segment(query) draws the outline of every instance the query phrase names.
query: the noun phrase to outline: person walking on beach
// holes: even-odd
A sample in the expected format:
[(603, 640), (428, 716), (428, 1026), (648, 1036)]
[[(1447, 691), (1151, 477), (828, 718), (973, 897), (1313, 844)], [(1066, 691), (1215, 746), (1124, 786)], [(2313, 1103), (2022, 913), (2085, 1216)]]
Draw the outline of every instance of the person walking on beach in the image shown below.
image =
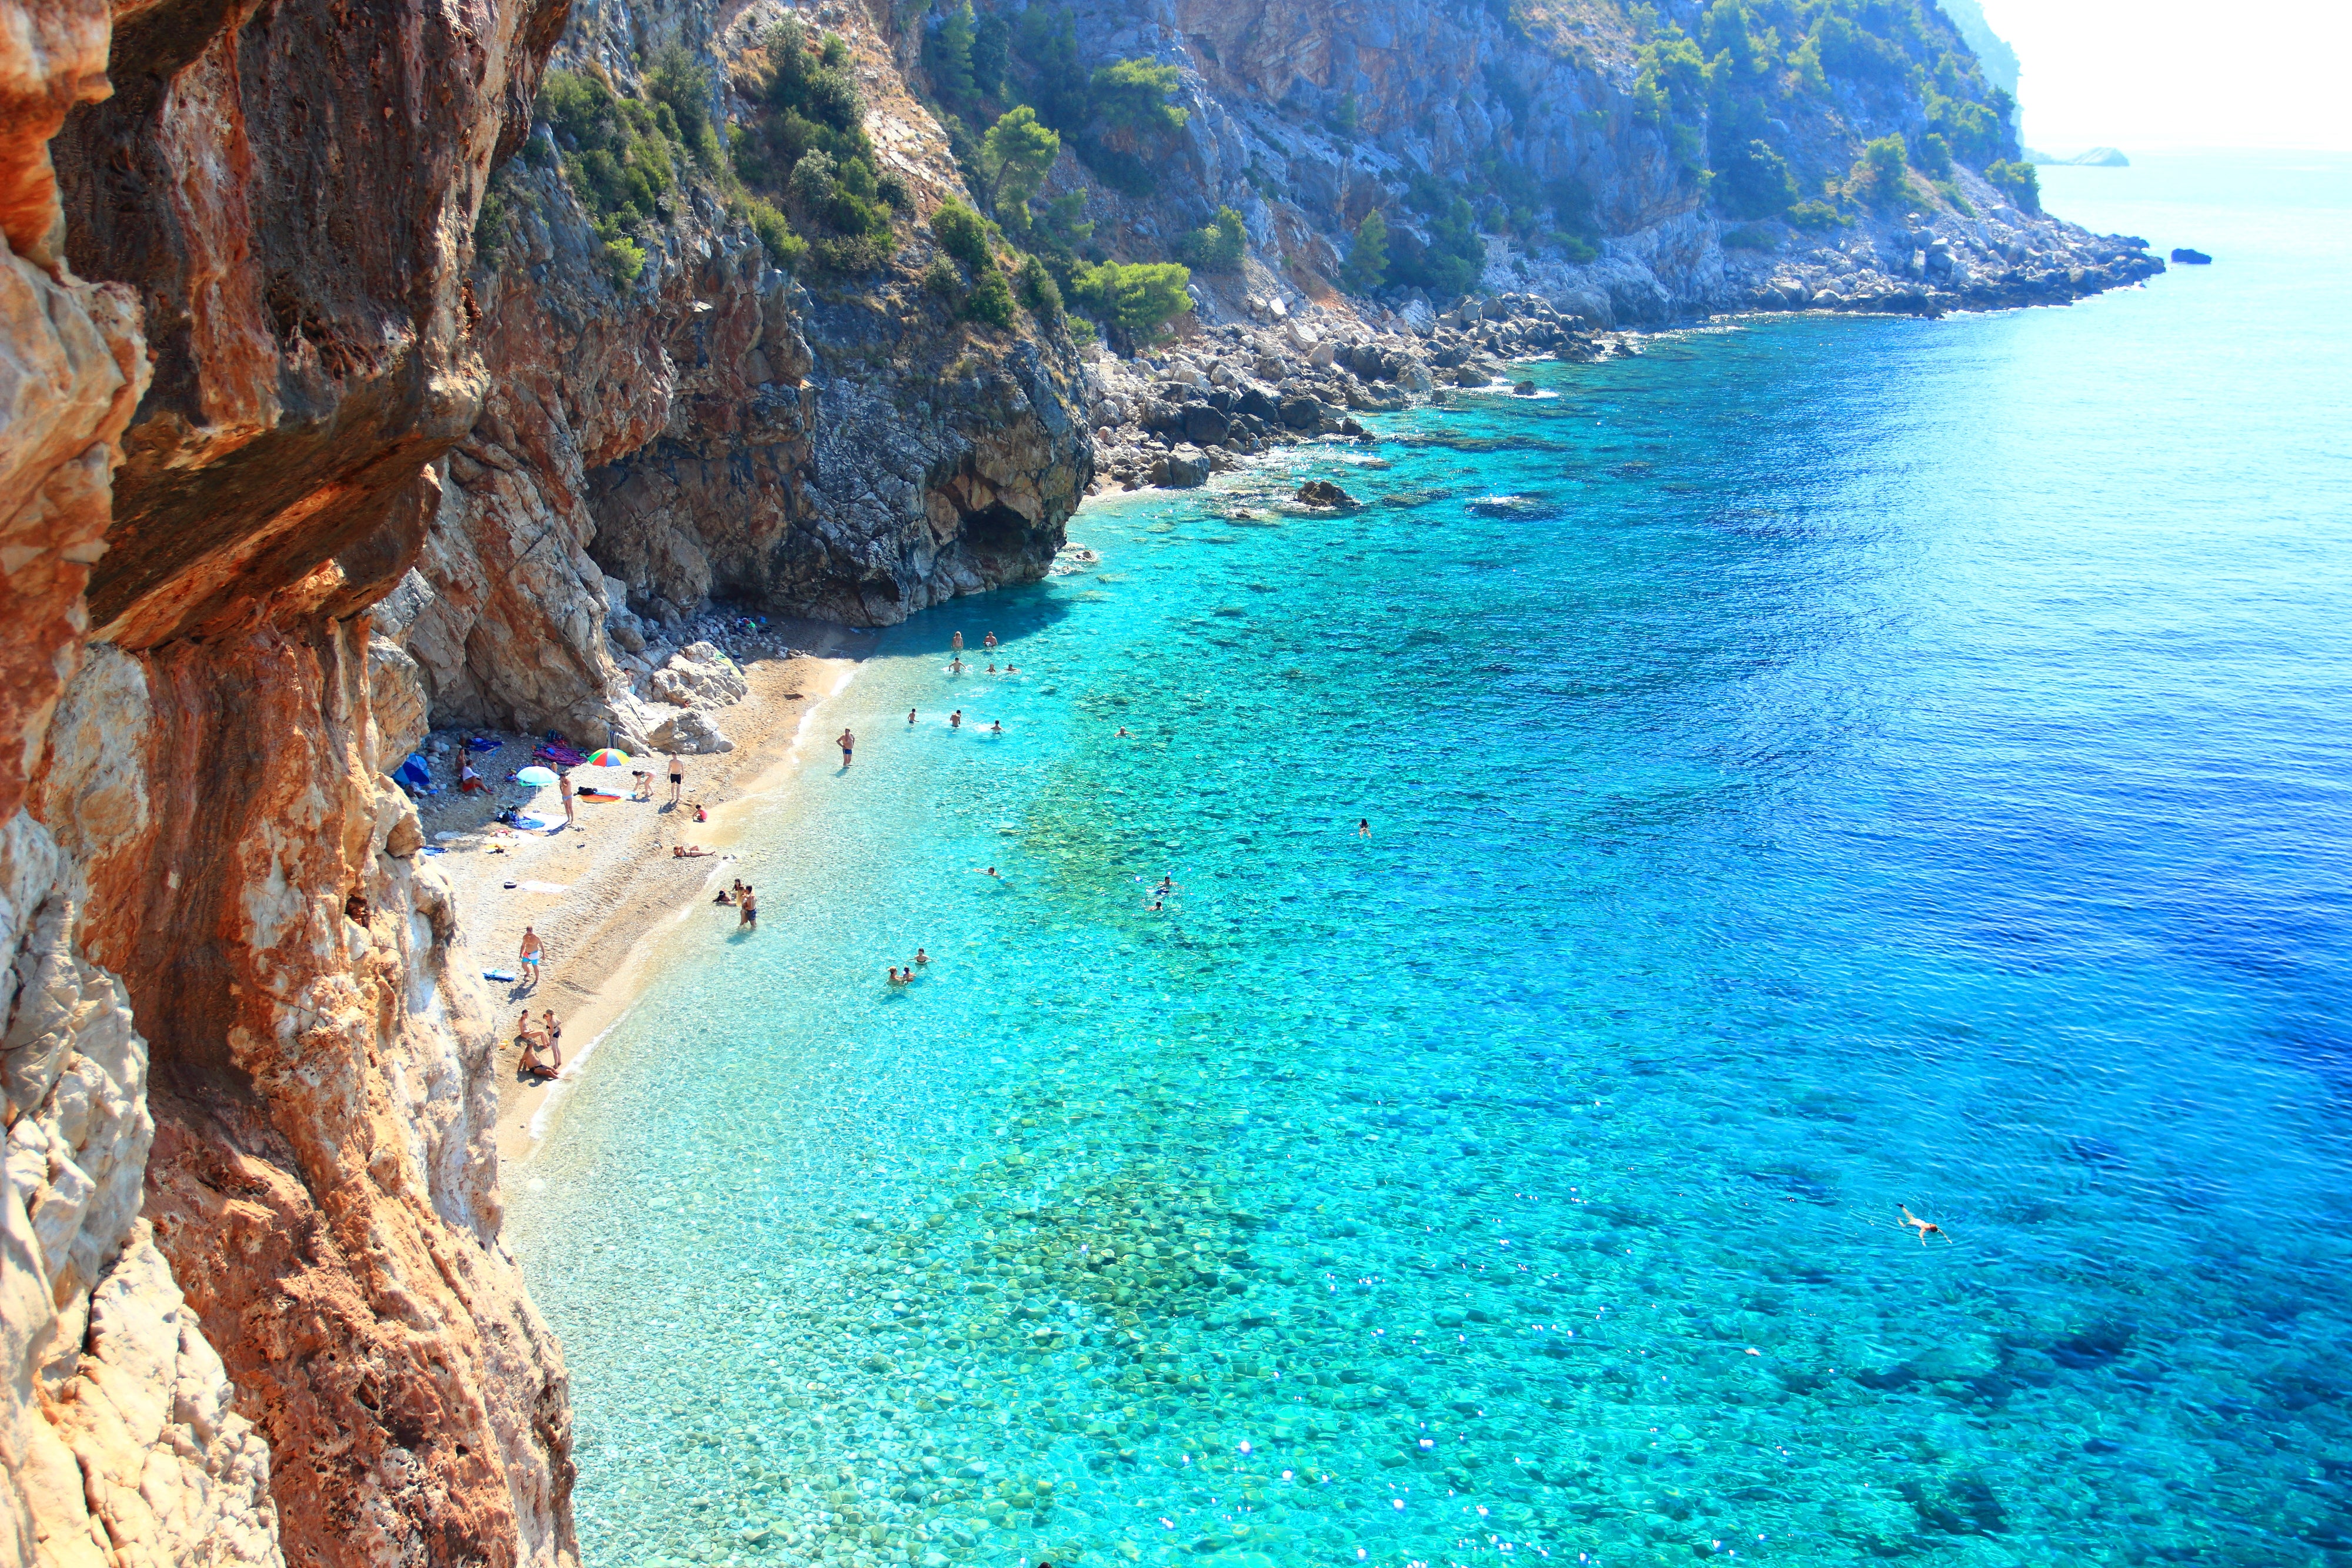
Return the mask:
[(543, 944), (531, 925), (528, 925), (520, 941), (519, 956), (530, 985), (535, 988), (540, 977), (543, 951)]
[(745, 884), (738, 897), (739, 917), (739, 928), (756, 928), (757, 919), (757, 908), (755, 893), (751, 884)]
[(676, 753), (666, 754), (668, 779), (671, 789), (670, 804), (674, 807), (680, 803), (683, 779), (682, 763)]
[(559, 785), (565, 820), (565, 828), (569, 830), (576, 827), (574, 796), (574, 788), (570, 773), (566, 770), (559, 775)]
[(842, 766), (845, 770), (851, 766), (854, 748), (854, 733), (845, 726), (836, 743), (840, 747), (842, 755)]

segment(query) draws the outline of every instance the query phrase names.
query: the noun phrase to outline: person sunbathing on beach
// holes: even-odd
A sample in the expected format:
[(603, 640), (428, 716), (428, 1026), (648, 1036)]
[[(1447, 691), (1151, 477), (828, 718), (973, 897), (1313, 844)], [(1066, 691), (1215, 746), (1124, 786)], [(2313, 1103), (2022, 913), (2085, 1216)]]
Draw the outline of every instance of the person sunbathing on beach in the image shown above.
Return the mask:
[(1898, 1204), (1898, 1209), (1903, 1218), (1902, 1222), (1904, 1226), (1916, 1228), (1921, 1244), (1925, 1246), (1930, 1234), (1945, 1234), (1948, 1241), (1951, 1239), (1940, 1226), (1919, 1218), (1912, 1215), (1906, 1206)]
[(700, 858), (708, 856), (714, 852), (701, 846), (688, 843), (673, 846), (673, 858)]

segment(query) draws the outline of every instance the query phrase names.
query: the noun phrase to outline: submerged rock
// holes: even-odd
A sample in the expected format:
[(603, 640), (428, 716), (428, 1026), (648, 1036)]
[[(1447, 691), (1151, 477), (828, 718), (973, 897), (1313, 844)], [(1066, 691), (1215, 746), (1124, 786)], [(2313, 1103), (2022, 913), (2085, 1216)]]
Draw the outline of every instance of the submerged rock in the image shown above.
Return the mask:
[(1330, 480), (1308, 480), (1301, 485), (1297, 494), (1297, 499), (1306, 505), (1321, 508), (1352, 507), (1357, 503), (1347, 492)]

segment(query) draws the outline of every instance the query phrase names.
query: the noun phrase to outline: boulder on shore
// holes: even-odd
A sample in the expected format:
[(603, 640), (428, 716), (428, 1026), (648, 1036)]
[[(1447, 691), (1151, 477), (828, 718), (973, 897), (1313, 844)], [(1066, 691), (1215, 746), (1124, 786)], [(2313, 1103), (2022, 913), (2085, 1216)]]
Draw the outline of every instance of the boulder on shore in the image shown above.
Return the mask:
[(1356, 505), (1355, 500), (1334, 482), (1318, 479), (1304, 482), (1297, 493), (1297, 498), (1301, 504), (1322, 508), (1351, 507)]

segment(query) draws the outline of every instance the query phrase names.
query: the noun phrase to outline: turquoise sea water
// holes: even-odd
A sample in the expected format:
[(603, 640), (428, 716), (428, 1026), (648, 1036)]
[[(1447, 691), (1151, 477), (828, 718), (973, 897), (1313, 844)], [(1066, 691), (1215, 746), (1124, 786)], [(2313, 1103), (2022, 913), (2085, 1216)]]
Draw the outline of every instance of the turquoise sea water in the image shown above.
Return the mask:
[[(510, 1188), (513, 1240), (572, 1366), (583, 1552), (595, 1568), (661, 1563), (2352, 1563), (2352, 330), (2332, 298), (2352, 248), (2352, 162), (2270, 159), (2044, 171), (2057, 210), (2220, 259), (2071, 309), (1940, 320), (1759, 320), (1658, 341), (1633, 362), (1532, 368), (1543, 398), (1480, 397), (1384, 421), (1378, 448), (1319, 447), (1206, 493), (1092, 506), (1071, 530), (1099, 565), (894, 628), (833, 710), (861, 734), (855, 769), (814, 768), (745, 846), (763, 927), (696, 916)], [(998, 633), (1018, 679), (942, 673), (952, 631)], [(1367, 504), (1334, 517), (1282, 501), (1306, 476), (1334, 476)], [(882, 983), (921, 944), (936, 960), (911, 989)]]

